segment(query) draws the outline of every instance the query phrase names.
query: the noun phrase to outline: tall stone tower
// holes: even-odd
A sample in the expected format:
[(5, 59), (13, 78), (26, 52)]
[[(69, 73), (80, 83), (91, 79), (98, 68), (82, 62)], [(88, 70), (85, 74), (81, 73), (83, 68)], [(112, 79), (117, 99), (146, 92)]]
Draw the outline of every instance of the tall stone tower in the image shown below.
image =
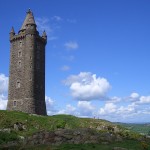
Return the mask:
[(11, 53), (10, 60), (10, 66), (9, 85), (8, 102), (7, 106), (7, 110), (15, 110), (29, 113), (34, 114), (42, 115), (46, 115), (45, 92), (45, 46), (47, 42), (47, 38), (45, 30), (42, 36), (39, 35), (39, 33), (36, 28), (36, 25), (33, 14), (29, 8), (26, 17), (22, 26), (17, 35), (12, 27), (10, 34), (10, 49)]

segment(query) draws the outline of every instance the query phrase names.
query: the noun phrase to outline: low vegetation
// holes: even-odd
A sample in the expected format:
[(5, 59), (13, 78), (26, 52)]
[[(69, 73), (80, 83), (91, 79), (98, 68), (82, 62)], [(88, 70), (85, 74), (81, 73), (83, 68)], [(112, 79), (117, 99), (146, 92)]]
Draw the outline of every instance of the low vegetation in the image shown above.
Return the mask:
[[(105, 150), (109, 149), (109, 150), (116, 146), (121, 147), (122, 147), (134, 150), (134, 149), (139, 150), (150, 150), (149, 144), (150, 140), (148, 139), (134, 130), (132, 130), (133, 128), (126, 127), (121, 124), (115, 124), (105, 120), (88, 118), (80, 118), (70, 115), (61, 115), (47, 116), (43, 116), (33, 115), (25, 113), (13, 111), (9, 112), (10, 111), (4, 111), (0, 110), (0, 145), (5, 145), (10, 142), (16, 141), (33, 135), (39, 132), (46, 131), (46, 132), (55, 131), (59, 129), (82, 129), (88, 128), (93, 129), (99, 134), (106, 135), (113, 135), (118, 138), (115, 142), (107, 141), (97, 144), (67, 144), (63, 143), (58, 145), (59, 146), (54, 146), (38, 145), (36, 149), (51, 149), (58, 150), (58, 149), (65, 150), (70, 150), (68, 149), (76, 150), (74, 149), (83, 150), (101, 149)], [(32, 146), (27, 147), (27, 149), (31, 149), (35, 149), (35, 144), (33, 148)], [(122, 138), (121, 139), (120, 142), (118, 137)], [(22, 147), (22, 149), (26, 149), (25, 147)], [(12, 144), (12, 148), (13, 150), (13, 145)], [(16, 149), (16, 145), (15, 147), (14, 149)], [(116, 141), (118, 140), (119, 142)]]

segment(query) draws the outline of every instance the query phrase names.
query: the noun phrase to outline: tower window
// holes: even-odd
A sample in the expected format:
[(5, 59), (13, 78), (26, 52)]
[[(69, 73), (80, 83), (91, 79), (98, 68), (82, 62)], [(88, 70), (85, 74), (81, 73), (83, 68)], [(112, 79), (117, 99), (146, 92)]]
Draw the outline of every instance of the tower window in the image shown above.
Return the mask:
[(20, 45), (18, 46), (22, 47), (22, 42), (20, 40)]
[(13, 106), (17, 106), (17, 102), (15, 101), (13, 101)]
[(32, 62), (30, 65), (30, 68), (32, 68)]
[(18, 53), (18, 57), (21, 57), (22, 56), (22, 52), (20, 50)]
[(18, 61), (18, 68), (21, 68), (21, 61), (22, 60)]
[(18, 88), (20, 88), (21, 84), (20, 85), (20, 81), (17, 81), (16, 86)]

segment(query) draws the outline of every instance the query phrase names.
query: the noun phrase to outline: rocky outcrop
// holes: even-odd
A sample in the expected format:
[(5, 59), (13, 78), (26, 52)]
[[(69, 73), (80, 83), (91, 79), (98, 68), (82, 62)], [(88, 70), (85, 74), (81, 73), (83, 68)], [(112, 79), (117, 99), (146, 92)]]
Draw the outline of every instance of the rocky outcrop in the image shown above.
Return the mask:
[(25, 140), (25, 144), (31, 145), (44, 144), (54, 144), (58, 145), (64, 143), (73, 144), (96, 143), (109, 142), (120, 141), (122, 140), (121, 137), (119, 137), (115, 135), (108, 133), (100, 133), (95, 130), (91, 129), (59, 129), (59, 130), (48, 132), (40, 132), (36, 133), (31, 136), (26, 138)]
[[(27, 137), (19, 136), (19, 141), (16, 141), (16, 143), (13, 143), (15, 145), (19, 144), (18, 143), (22, 145), (33, 145), (31, 146), (44, 144), (48, 145), (52, 145), (67, 144), (78, 144), (95, 143), (109, 143), (117, 141), (121, 141), (122, 139), (116, 135), (108, 133), (101, 133), (93, 129), (87, 128), (83, 128), (79, 129), (61, 129), (54, 131), (41, 131), (36, 133), (31, 136)], [(12, 141), (10, 144), (8, 143), (3, 146), (7, 146), (12, 145), (12, 143)]]

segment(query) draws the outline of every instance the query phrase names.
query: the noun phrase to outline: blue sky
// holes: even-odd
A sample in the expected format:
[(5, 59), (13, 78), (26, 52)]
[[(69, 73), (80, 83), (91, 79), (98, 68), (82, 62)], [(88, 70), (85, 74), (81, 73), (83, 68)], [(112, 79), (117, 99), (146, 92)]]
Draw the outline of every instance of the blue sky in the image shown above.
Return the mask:
[(9, 59), (10, 55), (9, 32), (13, 25), (16, 32), (16, 34), (21, 27), (26, 15), (26, 11), (30, 8), (33, 12), (40, 33), (45, 29), (48, 35), (48, 42), (46, 48), (46, 96), (47, 110), (49, 115), (63, 113), (70, 114), (82, 117), (93, 117), (106, 119), (111, 121), (132, 122), (150, 122), (150, 66), (149, 68), (150, 60), (150, 1), (146, 0), (94, 0), (96, 1), (88, 0), (47, 0), (43, 1), (39, 0), (34, 1), (28, 0), (24, 0), (20, 1), (16, 0), (7, 0), (3, 1), (0, 1), (0, 55), (0, 109), (6, 109), (7, 99), (9, 68)]

